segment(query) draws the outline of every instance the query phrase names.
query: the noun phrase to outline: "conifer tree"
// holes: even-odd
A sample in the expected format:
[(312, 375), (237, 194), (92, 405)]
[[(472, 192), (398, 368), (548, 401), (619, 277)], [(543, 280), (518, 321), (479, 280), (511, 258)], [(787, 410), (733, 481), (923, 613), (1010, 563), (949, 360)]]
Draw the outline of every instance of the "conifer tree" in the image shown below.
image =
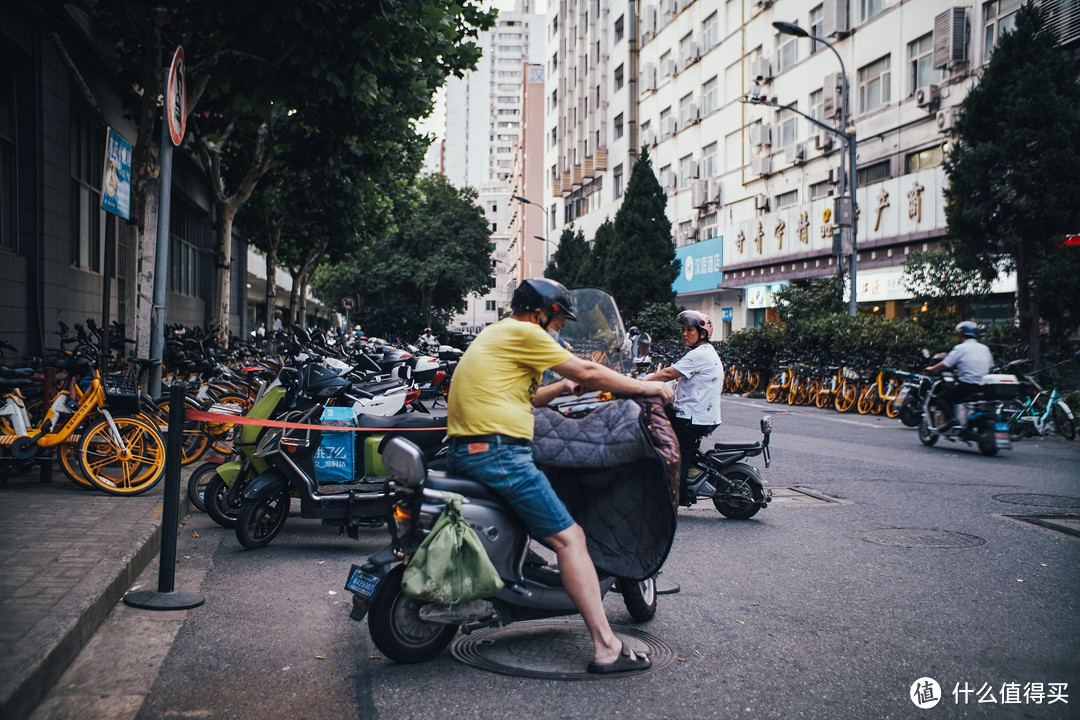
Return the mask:
[[(605, 287), (616, 299), (624, 318), (633, 318), (649, 303), (673, 303), (675, 295), (671, 286), (679, 273), (680, 263), (675, 256), (671, 223), (665, 212), (667, 198), (654, 173), (647, 148), (643, 147), (640, 155), (633, 167), (623, 202), (614, 219), (611, 249), (601, 257)], [(594, 246), (594, 258), (598, 257), (597, 242)]]
[(608, 260), (613, 250), (614, 238), (614, 225), (610, 218), (606, 218), (596, 230), (593, 240), (587, 263), (582, 273), (582, 284), (602, 288), (610, 291), (607, 273)]
[(1080, 91), (1077, 64), (1063, 50), (1042, 9), (1027, 2), (1017, 11), (1015, 31), (1003, 33), (978, 83), (963, 101), (956, 127), (959, 141), (944, 162), (950, 185), (946, 190), (947, 245), (963, 268), (978, 269), (991, 280), (1003, 269), (1017, 272), (1017, 303), (1022, 330), (1028, 339), (1030, 357), (1039, 355), (1039, 317), (1048, 323), (1051, 340), (1061, 342), (1080, 325), (1080, 248), (1061, 246), (1062, 236), (1080, 230)]
[(552, 256), (544, 273), (545, 277), (558, 281), (568, 287), (574, 287), (586, 284), (582, 280), (585, 268), (589, 262), (590, 249), (583, 232), (579, 229), (575, 232), (572, 225), (565, 228), (560, 237), (558, 248)]

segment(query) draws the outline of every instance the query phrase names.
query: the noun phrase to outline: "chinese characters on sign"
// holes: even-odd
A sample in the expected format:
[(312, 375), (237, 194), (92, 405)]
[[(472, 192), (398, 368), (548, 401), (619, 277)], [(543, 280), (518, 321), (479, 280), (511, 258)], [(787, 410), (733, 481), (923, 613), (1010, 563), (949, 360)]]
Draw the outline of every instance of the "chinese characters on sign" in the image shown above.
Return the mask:
[(102, 187), (102, 210), (129, 220), (130, 214), (132, 146), (110, 127), (107, 133), (104, 173)]
[[(1053, 682), (1004, 682), (998, 687), (985, 682), (980, 683), (978, 687), (965, 681), (956, 683), (951, 693), (956, 705), (980, 704), (1023, 705), (1039, 705), (1068, 704), (1067, 683)], [(944, 698), (940, 685), (933, 678), (921, 677), (910, 686), (909, 696), (913, 703), (921, 709), (928, 709), (935, 706)]]

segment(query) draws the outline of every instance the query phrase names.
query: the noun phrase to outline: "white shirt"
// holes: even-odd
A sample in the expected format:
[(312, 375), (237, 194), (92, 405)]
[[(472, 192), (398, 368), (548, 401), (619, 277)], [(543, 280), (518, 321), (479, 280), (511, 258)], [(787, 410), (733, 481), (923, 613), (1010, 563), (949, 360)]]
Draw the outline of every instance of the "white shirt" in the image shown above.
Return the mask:
[(721, 423), (721, 415), (720, 402), (724, 379), (724, 372), (722, 363), (714, 347), (708, 343), (704, 343), (690, 350), (673, 366), (683, 377), (679, 378), (677, 383), (674, 402), (677, 407), (676, 416), (688, 419), (695, 425), (715, 425)]
[(988, 347), (978, 342), (973, 338), (969, 338), (954, 347), (942, 362), (947, 368), (955, 369), (956, 379), (960, 382), (975, 384), (982, 384), (983, 376), (989, 373), (993, 366), (993, 357)]

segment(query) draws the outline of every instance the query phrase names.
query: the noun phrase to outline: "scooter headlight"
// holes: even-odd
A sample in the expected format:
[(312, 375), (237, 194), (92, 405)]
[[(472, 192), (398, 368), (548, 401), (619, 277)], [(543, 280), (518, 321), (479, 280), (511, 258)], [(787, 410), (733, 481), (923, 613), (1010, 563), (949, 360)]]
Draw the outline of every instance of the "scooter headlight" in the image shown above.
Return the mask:
[(281, 428), (271, 428), (262, 436), (252, 457), (266, 457), (274, 454), (278, 452), (284, 430)]

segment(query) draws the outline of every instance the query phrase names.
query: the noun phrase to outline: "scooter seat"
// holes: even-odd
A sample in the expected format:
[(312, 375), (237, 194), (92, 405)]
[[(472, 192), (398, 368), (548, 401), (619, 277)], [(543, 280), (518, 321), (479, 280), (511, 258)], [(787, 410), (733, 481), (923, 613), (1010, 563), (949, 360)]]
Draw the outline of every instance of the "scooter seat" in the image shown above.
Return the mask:
[(740, 443), (715, 443), (712, 449), (713, 451), (730, 452), (755, 450), (761, 447), (761, 442), (756, 442), (752, 444)]
[(429, 428), (446, 430), (446, 417), (433, 417), (428, 415), (420, 416), (411, 414), (407, 415), (376, 416), (358, 412), (356, 416), (356, 426), (364, 428), (377, 428), (389, 430), (404, 428)]
[(424, 485), (425, 489), (443, 492), (450, 492), (462, 495), (470, 499), (491, 501), (506, 504), (505, 499), (495, 491), (482, 483), (472, 479), (450, 476), (440, 471), (433, 471), (429, 470)]

